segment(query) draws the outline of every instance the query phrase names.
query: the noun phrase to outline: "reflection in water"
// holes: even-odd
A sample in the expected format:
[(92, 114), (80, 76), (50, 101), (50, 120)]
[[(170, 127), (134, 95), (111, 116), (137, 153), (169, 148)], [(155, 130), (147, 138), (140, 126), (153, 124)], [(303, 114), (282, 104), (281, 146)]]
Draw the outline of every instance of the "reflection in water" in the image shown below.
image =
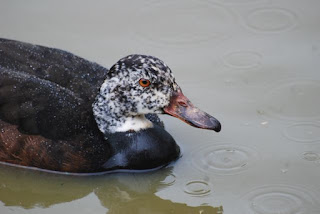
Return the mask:
[[(0, 214), (57, 214), (82, 214), (121, 213), (145, 213), (149, 214), (174, 213), (218, 213), (219, 209), (211, 207), (191, 207), (187, 205), (198, 206), (203, 203), (213, 206), (223, 204), (225, 214), (320, 214), (320, 98), (320, 26), (320, 1), (260, 0), (198, 0), (174, 1), (170, 0), (116, 1), (89, 1), (81, 0), (61, 1), (1, 1), (0, 12), (1, 36), (69, 50), (81, 56), (108, 66), (124, 54), (139, 53), (160, 56), (172, 67), (185, 93), (209, 112), (217, 112), (225, 126), (223, 131), (217, 136), (205, 131), (196, 130), (172, 118), (164, 117), (166, 126), (182, 147), (184, 156), (175, 164), (174, 175), (167, 169), (145, 174), (116, 174), (93, 177), (78, 177), (55, 175), (0, 166)], [(210, 194), (203, 196), (194, 194), (206, 192), (206, 184), (192, 181), (209, 181)], [(177, 203), (162, 198), (173, 200)]]
[(0, 200), (7, 206), (15, 206), (27, 209), (38, 207), (46, 208), (56, 204), (73, 201), (77, 199), (83, 198), (93, 192), (99, 199), (101, 204), (108, 209), (108, 214), (123, 213), (196, 213), (222, 213), (222, 207), (215, 208), (210, 206), (191, 207), (185, 204), (175, 203), (169, 200), (163, 200), (154, 194), (159, 190), (174, 184), (174, 180), (167, 185), (167, 176), (171, 182), (173, 177), (172, 168), (166, 168), (162, 170), (146, 173), (122, 173), (108, 174), (101, 176), (96, 176), (80, 177), (52, 174), (43, 172), (33, 171), (0, 165)]

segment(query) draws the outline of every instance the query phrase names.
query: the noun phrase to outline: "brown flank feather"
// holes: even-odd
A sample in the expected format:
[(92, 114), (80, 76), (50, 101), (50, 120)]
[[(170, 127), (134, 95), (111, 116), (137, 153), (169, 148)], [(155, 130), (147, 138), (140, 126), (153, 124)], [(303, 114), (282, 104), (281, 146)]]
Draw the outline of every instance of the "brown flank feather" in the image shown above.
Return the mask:
[[(0, 161), (4, 161), (13, 164), (21, 165), (26, 166), (31, 166), (40, 168), (44, 168), (48, 169), (48, 165), (50, 167), (49, 170), (71, 172), (76, 172), (81, 171), (85, 168), (89, 167), (90, 163), (86, 160), (80, 152), (73, 152), (68, 145), (66, 141), (54, 141), (43, 137), (38, 135), (25, 135), (19, 131), (16, 125), (13, 125), (0, 120)], [(60, 151), (55, 151), (53, 144), (59, 144), (63, 146), (58, 150)], [(57, 152), (57, 155), (53, 155), (52, 152)]]

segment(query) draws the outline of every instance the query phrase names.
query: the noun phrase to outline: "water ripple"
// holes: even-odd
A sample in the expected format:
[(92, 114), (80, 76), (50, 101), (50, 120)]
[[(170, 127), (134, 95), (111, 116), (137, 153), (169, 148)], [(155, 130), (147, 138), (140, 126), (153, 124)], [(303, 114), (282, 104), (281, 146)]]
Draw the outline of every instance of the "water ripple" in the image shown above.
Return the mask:
[(229, 53), (223, 57), (223, 61), (225, 65), (231, 67), (231, 68), (242, 69), (247, 69), (257, 67), (261, 65), (262, 57), (259, 53), (250, 51), (235, 51), (237, 52), (233, 52)]
[(302, 155), (302, 158), (307, 161), (314, 162), (318, 161), (319, 159), (320, 161), (320, 155), (318, 153), (311, 151), (306, 151), (308, 152), (304, 152)]
[(295, 121), (314, 121), (320, 119), (320, 101), (319, 97), (320, 91), (320, 84), (318, 81), (306, 80), (292, 80), (292, 81), (283, 83), (283, 82), (272, 88), (263, 98), (262, 105), (258, 111), (262, 115), (279, 119)]
[(241, 203), (245, 208), (245, 213), (273, 214), (309, 214), (308, 210), (314, 205), (315, 200), (313, 196), (307, 190), (295, 187), (296, 186), (280, 185), (271, 185), (267, 186), (260, 187), (251, 191), (244, 195), (241, 199)]
[(207, 145), (194, 152), (193, 155), (192, 160), (195, 166), (199, 169), (206, 172), (212, 172), (216, 174), (225, 175), (231, 175), (240, 173), (245, 171), (251, 167), (255, 163), (258, 158), (258, 153), (254, 150), (245, 146), (229, 144), (222, 144), (220, 145)]
[(229, 26), (234, 24), (234, 15), (225, 7), (221, 5), (215, 4), (205, 1), (191, 0), (183, 1), (182, 5), (180, 1), (155, 1), (149, 2), (146, 6), (141, 8), (137, 13), (137, 17), (134, 17), (134, 29), (132, 29), (136, 38), (141, 39), (144, 41), (150, 41), (156, 44), (183, 45), (190, 43), (197, 43), (214, 39), (217, 40), (225, 39), (232, 28)]
[(168, 175), (164, 180), (160, 182), (162, 185), (168, 186), (172, 186), (176, 181), (176, 177), (175, 175), (171, 173), (171, 174)]
[(297, 25), (297, 15), (293, 12), (286, 9), (276, 8), (261, 8), (253, 11), (248, 14), (246, 18), (246, 23), (248, 27), (256, 31), (261, 32), (280, 32), (291, 29), (295, 26)]
[(192, 196), (205, 196), (211, 193), (211, 189), (208, 183), (204, 181), (200, 181), (196, 180), (197, 181), (191, 181), (186, 184), (184, 190), (184, 192)]
[(248, 4), (261, 3), (265, 3), (269, 0), (217, 0), (220, 2), (224, 4), (228, 4), (232, 5), (235, 4)]
[(320, 124), (312, 123), (300, 123), (296, 124), (286, 127), (284, 131), (284, 136), (291, 140), (298, 142), (305, 143), (319, 142), (320, 144)]

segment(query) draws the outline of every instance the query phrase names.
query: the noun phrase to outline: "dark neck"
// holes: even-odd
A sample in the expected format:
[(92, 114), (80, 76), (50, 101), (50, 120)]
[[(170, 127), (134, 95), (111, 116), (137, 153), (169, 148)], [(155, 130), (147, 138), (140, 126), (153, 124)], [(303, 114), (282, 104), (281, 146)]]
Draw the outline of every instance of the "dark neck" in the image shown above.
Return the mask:
[(108, 135), (108, 143), (110, 144), (112, 151), (112, 156), (103, 166), (104, 170), (121, 169), (131, 169), (133, 170), (150, 169), (166, 165), (171, 162), (179, 158), (180, 153), (180, 149), (171, 135), (158, 125), (154, 125), (154, 127), (143, 130), (136, 132), (113, 133)]

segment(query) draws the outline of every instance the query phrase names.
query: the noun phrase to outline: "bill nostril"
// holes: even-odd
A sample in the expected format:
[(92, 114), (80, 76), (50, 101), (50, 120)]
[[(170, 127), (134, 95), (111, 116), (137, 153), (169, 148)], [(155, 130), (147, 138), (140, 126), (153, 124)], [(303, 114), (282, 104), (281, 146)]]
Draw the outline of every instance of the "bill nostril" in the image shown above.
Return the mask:
[(182, 101), (178, 101), (178, 103), (180, 106), (187, 107), (188, 106), (186, 102)]

